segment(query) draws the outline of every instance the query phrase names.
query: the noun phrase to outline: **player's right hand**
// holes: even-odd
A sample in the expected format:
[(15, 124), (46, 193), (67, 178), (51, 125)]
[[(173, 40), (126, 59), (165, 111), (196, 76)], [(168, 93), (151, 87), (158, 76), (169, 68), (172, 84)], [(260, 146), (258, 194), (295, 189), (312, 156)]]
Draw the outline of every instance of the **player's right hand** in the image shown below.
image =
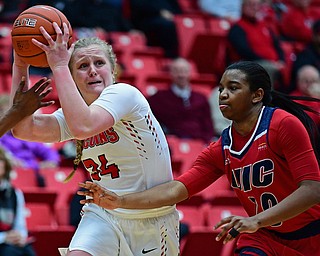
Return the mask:
[(121, 197), (117, 195), (117, 194), (106, 189), (97, 184), (90, 181), (86, 181), (85, 183), (79, 183), (79, 186), (87, 190), (83, 191), (78, 191), (77, 193), (78, 195), (87, 196), (87, 198), (79, 201), (81, 204), (92, 203), (94, 203), (106, 209), (111, 209), (109, 210), (115, 209), (120, 207), (121, 201)]

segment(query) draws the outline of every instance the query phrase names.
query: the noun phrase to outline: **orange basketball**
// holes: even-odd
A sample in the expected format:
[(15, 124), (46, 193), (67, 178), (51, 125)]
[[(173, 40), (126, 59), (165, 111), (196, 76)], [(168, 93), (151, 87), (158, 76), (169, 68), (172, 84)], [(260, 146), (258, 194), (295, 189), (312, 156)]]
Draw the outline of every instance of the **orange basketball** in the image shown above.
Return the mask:
[(63, 32), (63, 21), (67, 24), (70, 32), (69, 45), (70, 46), (72, 42), (72, 29), (70, 24), (66, 17), (62, 12), (55, 8), (51, 6), (45, 5), (35, 5), (25, 10), (18, 16), (14, 22), (13, 27), (11, 32), (12, 44), (15, 51), (25, 62), (33, 66), (38, 67), (48, 67), (48, 65), (45, 52), (43, 51), (32, 43), (31, 39), (34, 38), (43, 43), (47, 45), (47, 40), (43, 36), (39, 29), (42, 25), (55, 41), (56, 34), (52, 24), (54, 22), (56, 22)]

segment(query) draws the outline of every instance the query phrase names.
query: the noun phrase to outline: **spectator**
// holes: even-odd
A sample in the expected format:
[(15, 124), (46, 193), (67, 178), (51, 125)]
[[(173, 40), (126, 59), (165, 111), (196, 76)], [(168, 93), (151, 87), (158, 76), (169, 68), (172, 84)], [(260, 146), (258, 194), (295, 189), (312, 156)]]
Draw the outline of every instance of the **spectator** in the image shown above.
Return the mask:
[[(313, 66), (309, 65), (305, 65), (300, 68), (297, 73), (297, 89), (291, 93), (291, 95), (298, 96), (305, 96), (318, 98), (320, 99), (319, 93), (320, 87), (320, 74), (318, 70)], [(301, 101), (301, 103), (310, 107), (320, 113), (320, 104), (319, 102), (307, 101)], [(308, 112), (309, 115), (313, 120), (316, 124), (320, 132), (320, 117), (319, 115), (312, 112)]]
[[(10, 130), (0, 138), (0, 146), (4, 148), (8, 153), (15, 167), (31, 168), (31, 169), (35, 170), (38, 181), (38, 186), (45, 186), (44, 181), (39, 172), (41, 168), (57, 167), (60, 162), (60, 153), (48, 145), (43, 143), (33, 142), (24, 141), (16, 138), (12, 135), (11, 131)], [(5, 112), (9, 107), (9, 95), (4, 94), (0, 96), (0, 113)]]
[(291, 82), (290, 91), (294, 91), (296, 88), (296, 83), (297, 79), (296, 78), (298, 70), (303, 66), (307, 65), (311, 65), (317, 68), (320, 73), (320, 20), (318, 20), (313, 24), (312, 31), (312, 39), (310, 43), (306, 45), (302, 51), (298, 53), (296, 59), (293, 63), (291, 74)]
[(170, 67), (170, 72), (172, 79), (172, 83), (169, 89), (159, 91), (148, 98), (149, 103), (153, 112), (160, 123), (166, 134), (173, 134), (181, 138), (185, 138), (200, 139), (207, 143), (211, 141), (214, 135), (210, 113), (210, 107), (206, 96), (192, 90), (192, 86), (190, 83), (190, 77), (191, 67), (189, 62), (185, 59), (181, 58), (177, 58), (172, 63)]
[(220, 110), (219, 103), (219, 96), (220, 92), (219, 91), (219, 87), (215, 87), (212, 91), (211, 95), (209, 97), (209, 101), (211, 112), (211, 116), (213, 123), (214, 133), (216, 136), (220, 136), (221, 135), (223, 130), (228, 127), (231, 123), (231, 121), (224, 117), (221, 112)]
[(287, 11), (282, 13), (281, 21), (279, 24), (281, 33), (285, 40), (297, 42), (300, 42), (304, 44), (310, 42), (312, 38), (312, 27), (315, 18), (312, 13), (312, 9), (311, 4), (312, 0), (291, 0), (291, 4), (289, 5)]
[(21, 190), (13, 187), (10, 181), (11, 164), (4, 150), (0, 148), (0, 255), (21, 256), (35, 256), (35, 254), (28, 238), (28, 234), (24, 212), (25, 203), (23, 194)]
[(271, 77), (273, 86), (280, 90), (281, 90), (282, 80), (282, 72), (285, 68), (284, 55), (282, 48), (281, 48), (279, 39), (271, 27), (263, 20), (258, 19), (261, 8), (261, 0), (243, 0), (242, 9), (242, 16), (240, 20), (231, 26), (228, 36), (230, 47), (232, 54), (229, 54), (230, 60), (228, 61), (233, 62), (239, 60), (244, 60), (255, 61), (264, 67)]
[(76, 1), (68, 1), (65, 6), (63, 11), (74, 28), (84, 27), (91, 28), (95, 28), (99, 27), (103, 29), (107, 32), (118, 31), (129, 32), (132, 28), (130, 21), (124, 17), (122, 9), (122, 0), (78, 0)]
[(241, 15), (241, 8), (242, 0), (223, 0), (225, 1), (217, 0), (198, 0), (198, 4), (201, 10), (206, 13), (213, 15), (215, 17), (227, 19), (232, 20), (236, 20), (240, 19)]
[(148, 46), (159, 46), (163, 48), (166, 57), (171, 58), (177, 58), (179, 53), (178, 49), (179, 49), (178, 37), (174, 20), (174, 16), (177, 14), (181, 14), (182, 12), (177, 0), (159, 0), (155, 1), (145, 0), (131, 0), (130, 4), (131, 12), (131, 20), (133, 25), (136, 29), (140, 30), (145, 33), (147, 40)]

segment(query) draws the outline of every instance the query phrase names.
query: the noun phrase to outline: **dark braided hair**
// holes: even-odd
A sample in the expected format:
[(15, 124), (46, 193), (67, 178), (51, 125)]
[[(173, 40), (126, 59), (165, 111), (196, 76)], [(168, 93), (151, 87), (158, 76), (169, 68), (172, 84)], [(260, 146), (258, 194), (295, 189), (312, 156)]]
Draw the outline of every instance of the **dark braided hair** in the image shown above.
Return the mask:
[[(91, 37), (87, 38), (82, 38), (80, 39), (75, 43), (74, 50), (71, 56), (69, 64), (69, 68), (72, 73), (72, 66), (74, 59), (75, 52), (79, 49), (89, 47), (87, 46), (95, 45), (99, 46), (105, 53), (111, 65), (113, 71), (114, 81), (115, 83), (116, 69), (117, 61), (116, 56), (113, 50), (111, 45), (104, 41), (98, 38), (94, 37)], [(83, 140), (76, 140), (76, 156), (73, 162), (73, 170), (68, 176), (65, 180), (66, 181), (70, 180), (74, 174), (78, 167), (81, 161), (83, 146)]]
[(290, 113), (298, 118), (302, 122), (306, 129), (309, 135), (316, 156), (319, 164), (320, 160), (319, 130), (317, 126), (310, 116), (305, 112), (307, 111), (315, 113), (320, 115), (320, 113), (311, 108), (307, 106), (297, 102), (298, 101), (313, 101), (320, 102), (320, 99), (304, 96), (293, 96), (282, 93), (272, 89), (270, 77), (264, 68), (260, 65), (254, 62), (250, 61), (241, 61), (234, 63), (227, 67), (226, 70), (239, 70), (245, 74), (247, 80), (250, 87), (250, 91), (254, 92), (260, 88), (264, 89), (264, 95), (262, 101), (263, 105), (273, 107), (278, 107)]

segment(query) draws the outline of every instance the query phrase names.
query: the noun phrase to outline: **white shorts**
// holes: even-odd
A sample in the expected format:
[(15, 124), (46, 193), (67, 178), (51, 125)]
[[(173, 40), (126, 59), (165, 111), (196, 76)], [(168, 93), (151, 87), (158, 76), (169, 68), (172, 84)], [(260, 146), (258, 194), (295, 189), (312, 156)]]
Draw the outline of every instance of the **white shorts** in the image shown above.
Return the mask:
[(88, 210), (89, 206), (85, 211), (83, 216), (69, 246), (69, 250), (82, 250), (94, 256), (137, 256), (141, 255), (146, 256), (179, 256), (179, 217), (176, 210), (169, 214), (160, 217), (141, 219), (125, 219), (117, 217), (100, 208), (99, 214), (95, 212)]

